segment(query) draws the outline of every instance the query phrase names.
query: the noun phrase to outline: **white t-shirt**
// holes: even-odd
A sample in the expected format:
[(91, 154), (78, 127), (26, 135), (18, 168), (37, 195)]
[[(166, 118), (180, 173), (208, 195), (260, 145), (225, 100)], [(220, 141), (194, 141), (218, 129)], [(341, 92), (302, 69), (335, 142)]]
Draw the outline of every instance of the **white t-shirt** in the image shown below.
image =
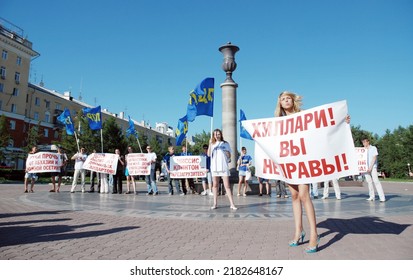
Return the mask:
[(228, 172), (229, 168), (228, 163), (230, 159), (227, 156), (225, 152), (227, 151), (231, 153), (232, 153), (232, 151), (228, 142), (218, 141), (210, 146), (212, 151), (211, 156), (211, 172)]

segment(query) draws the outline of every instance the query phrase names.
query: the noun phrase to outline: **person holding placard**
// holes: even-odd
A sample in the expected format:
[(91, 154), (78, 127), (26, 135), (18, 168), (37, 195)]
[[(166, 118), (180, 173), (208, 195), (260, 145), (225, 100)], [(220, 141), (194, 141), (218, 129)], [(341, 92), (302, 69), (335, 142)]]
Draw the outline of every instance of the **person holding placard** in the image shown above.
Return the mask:
[[(306, 234), (303, 228), (302, 217), (303, 216), (302, 209), (304, 207), (310, 228), (310, 233), (309, 246), (304, 250), (308, 253), (314, 253), (318, 251), (319, 236), (317, 232), (315, 211), (310, 195), (309, 188), (309, 184), (297, 184), (299, 185), (288, 184), (292, 199), (292, 205), (295, 224), (295, 232), (292, 241), (288, 242), (290, 247), (295, 247), (303, 243), (304, 238)], [(301, 111), (301, 97), (294, 93), (285, 91), (279, 95), (274, 117), (284, 117)]]
[(221, 129), (214, 129), (212, 137), (209, 144), (208, 154), (211, 158), (211, 172), (213, 180), (214, 203), (211, 209), (217, 209), (217, 205), (218, 189), (220, 181), (221, 177), (230, 203), (230, 209), (237, 210), (237, 208), (235, 207), (230, 186), (229, 178), (230, 174), (229, 164), (232, 150), (228, 142), (224, 140)]

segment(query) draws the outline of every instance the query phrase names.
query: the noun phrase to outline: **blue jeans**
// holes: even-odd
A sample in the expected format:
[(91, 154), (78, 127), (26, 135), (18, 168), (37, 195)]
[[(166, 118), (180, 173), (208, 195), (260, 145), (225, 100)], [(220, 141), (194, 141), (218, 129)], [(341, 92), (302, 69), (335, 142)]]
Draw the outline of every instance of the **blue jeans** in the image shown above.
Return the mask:
[(173, 194), (173, 188), (172, 183), (173, 181), (175, 186), (176, 192), (178, 194), (180, 193), (180, 189), (179, 180), (177, 179), (173, 179), (170, 177), (170, 173), (169, 172), (167, 176), (168, 178), (168, 190), (170, 194)]
[(145, 177), (147, 185), (148, 193), (152, 193), (150, 192), (157, 193), (158, 191), (158, 189), (156, 184), (155, 169), (151, 169), (150, 175), (146, 175)]

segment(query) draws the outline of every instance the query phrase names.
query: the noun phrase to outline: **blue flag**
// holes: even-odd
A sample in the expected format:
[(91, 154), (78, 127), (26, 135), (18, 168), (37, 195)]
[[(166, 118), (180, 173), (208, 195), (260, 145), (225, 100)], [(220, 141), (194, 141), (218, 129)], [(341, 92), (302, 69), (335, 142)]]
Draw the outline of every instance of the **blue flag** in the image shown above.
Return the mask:
[(246, 117), (242, 109), (240, 109), (240, 137), (251, 140), (253, 140), (253, 139), (246, 129), (243, 127), (241, 121), (246, 120)]
[(138, 133), (135, 128), (134, 123), (131, 119), (130, 116), (128, 116), (129, 120), (129, 126), (126, 131), (126, 137), (129, 137), (131, 135), (136, 136), (134, 137), (138, 138)]
[(67, 109), (65, 109), (62, 114), (57, 117), (57, 120), (62, 123), (65, 124), (66, 128), (66, 131), (67, 135), (73, 135), (74, 133), (74, 126), (70, 113), (71, 112)]
[(204, 115), (212, 117), (213, 115), (214, 90), (214, 78), (206, 78), (199, 84), (197, 86), (194, 90), (190, 92), (190, 96), (187, 108), (187, 117), (190, 122), (194, 121), (196, 116)]
[(83, 108), (83, 114), (88, 120), (90, 129), (93, 130), (103, 129), (102, 128), (101, 108), (101, 106), (99, 106), (95, 108)]
[(176, 145), (179, 146), (181, 145), (183, 140), (186, 138), (186, 134), (188, 130), (188, 123), (187, 116), (185, 116), (180, 119), (179, 118), (178, 124), (176, 130)]

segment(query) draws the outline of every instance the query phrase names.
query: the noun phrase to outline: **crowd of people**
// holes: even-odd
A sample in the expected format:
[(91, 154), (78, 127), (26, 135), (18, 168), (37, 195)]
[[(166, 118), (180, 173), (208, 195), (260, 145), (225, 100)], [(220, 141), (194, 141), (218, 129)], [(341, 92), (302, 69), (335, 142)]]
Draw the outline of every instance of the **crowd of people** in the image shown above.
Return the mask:
[[(223, 186), (230, 205), (230, 210), (237, 210), (234, 201), (230, 181), (231, 172), (229, 164), (233, 152), (228, 142), (224, 140), (223, 132), (219, 129), (215, 129), (208, 144), (204, 144), (202, 155), (206, 160), (206, 175), (202, 180), (202, 192), (196, 190), (193, 178), (172, 178), (170, 170), (171, 166), (171, 159), (175, 156), (191, 156), (184, 145), (180, 154), (175, 154), (175, 148), (170, 146), (167, 153), (163, 158), (163, 167), (166, 172), (169, 195), (187, 195), (189, 191), (203, 195), (213, 196), (213, 203), (211, 210), (218, 209), (218, 197), (220, 193), (219, 188)], [(289, 198), (287, 187), (291, 197), (295, 228), (294, 236), (287, 245), (294, 247), (303, 244), (306, 233), (303, 226), (303, 208), (306, 213), (309, 227), (309, 239), (308, 246), (304, 251), (311, 253), (317, 252), (320, 238), (317, 231), (316, 215), (312, 200), (318, 198), (319, 184), (323, 183), (323, 199), (328, 199), (330, 182), (334, 189), (336, 199), (341, 201), (341, 194), (337, 178), (330, 181), (320, 182), (308, 182), (308, 184), (288, 184), (280, 180), (275, 180), (276, 198)], [(91, 172), (90, 180), (91, 184), (89, 192), (95, 192), (95, 178), (97, 178), (97, 192), (104, 193), (109, 193), (109, 186), (112, 186), (112, 194), (121, 194), (123, 190), (122, 177), (126, 176), (126, 194), (132, 193), (137, 194), (135, 176), (129, 174), (128, 165), (128, 154), (133, 153), (132, 147), (128, 147), (128, 152), (125, 156), (121, 155), (119, 149), (114, 150), (119, 157), (115, 174), (107, 179), (107, 174), (98, 174)], [(377, 165), (378, 152), (376, 146), (371, 146), (368, 138), (361, 140), (368, 153), (368, 169), (364, 176), (368, 185), (369, 193), (368, 201), (375, 201), (375, 187), (381, 203), (386, 201), (383, 189), (378, 178)], [(247, 154), (247, 149), (243, 146), (237, 162), (238, 180), (237, 196), (247, 196), (248, 184), (252, 162), (252, 157)], [(301, 112), (301, 97), (291, 92), (282, 92), (278, 97), (275, 113), (275, 117), (282, 117)], [(81, 192), (85, 192), (85, 182), (86, 170), (82, 167), (87, 157), (85, 149), (81, 147), (79, 151), (70, 158), (75, 162), (71, 193), (75, 193), (80, 175), (80, 186)], [(150, 174), (145, 176), (147, 188), (146, 194), (155, 196), (159, 194), (156, 177), (156, 165), (157, 155), (152, 151), (151, 146), (146, 147), (151, 166)], [(60, 192), (61, 180), (69, 160), (62, 148), (57, 148), (61, 166), (60, 172), (52, 173), (52, 188), (49, 192)], [(271, 196), (271, 181), (267, 178), (257, 178), (259, 186), (259, 196)], [(24, 192), (33, 192), (36, 174), (26, 172), (25, 177)], [(37, 148), (33, 147), (29, 154), (37, 153)], [(347, 116), (345, 121), (349, 123), (351, 117)]]

